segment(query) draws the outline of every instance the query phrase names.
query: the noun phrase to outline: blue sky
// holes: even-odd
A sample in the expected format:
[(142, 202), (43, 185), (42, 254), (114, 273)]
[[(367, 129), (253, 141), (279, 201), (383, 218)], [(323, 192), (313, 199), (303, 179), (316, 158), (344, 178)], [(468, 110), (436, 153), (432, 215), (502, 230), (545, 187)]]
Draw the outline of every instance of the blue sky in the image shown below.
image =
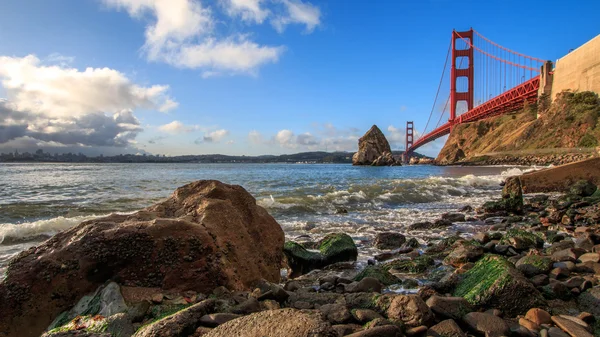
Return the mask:
[[(553, 61), (600, 33), (597, 17), (600, 7), (598, 1), (500, 1), (280, 0), (2, 0), (0, 8), (0, 151), (42, 149), (104, 154), (145, 152), (166, 155), (216, 153), (248, 155), (290, 153), (312, 150), (356, 150), (358, 138), (375, 123), (383, 130), (395, 149), (403, 148), (405, 122), (413, 119), (419, 132), (426, 124), (453, 28), (466, 31), (470, 26), (497, 43), (528, 55)], [(419, 150), (434, 156), (444, 139)]]

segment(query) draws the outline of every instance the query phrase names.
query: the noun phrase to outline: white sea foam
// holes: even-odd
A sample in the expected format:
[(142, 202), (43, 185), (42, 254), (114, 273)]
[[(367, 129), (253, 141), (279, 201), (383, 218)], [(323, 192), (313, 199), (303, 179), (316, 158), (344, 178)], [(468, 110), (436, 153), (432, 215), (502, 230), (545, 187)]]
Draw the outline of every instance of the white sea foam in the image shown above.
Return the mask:
[(62, 216), (50, 219), (18, 224), (0, 224), (0, 244), (4, 243), (5, 244), (16, 242), (21, 242), (30, 240), (34, 240), (45, 237), (50, 237), (63, 230), (68, 229), (84, 221), (91, 220), (100, 216), (93, 215), (91, 216), (80, 216), (67, 218)]

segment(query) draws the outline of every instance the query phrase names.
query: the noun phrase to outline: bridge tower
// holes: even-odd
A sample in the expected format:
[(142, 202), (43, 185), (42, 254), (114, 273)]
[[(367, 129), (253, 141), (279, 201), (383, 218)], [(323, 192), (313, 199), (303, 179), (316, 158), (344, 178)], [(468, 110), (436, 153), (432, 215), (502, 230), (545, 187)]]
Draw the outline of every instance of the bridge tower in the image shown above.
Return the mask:
[[(473, 38), (473, 28), (468, 31), (460, 32), (453, 30), (451, 44), (452, 51), (451, 62), (451, 84), (450, 117), (449, 121), (452, 123), (456, 117), (457, 104), (462, 101), (466, 102), (467, 107), (467, 111), (472, 110), (474, 101), (474, 61)], [(467, 87), (467, 91), (457, 91), (457, 82), (460, 78), (466, 78)], [(465, 67), (465, 62), (469, 63)]]
[(403, 155), (403, 159), (404, 163), (408, 163), (410, 158), (408, 151), (413, 145), (414, 125), (413, 121), (407, 121), (406, 126), (406, 144), (405, 151)]

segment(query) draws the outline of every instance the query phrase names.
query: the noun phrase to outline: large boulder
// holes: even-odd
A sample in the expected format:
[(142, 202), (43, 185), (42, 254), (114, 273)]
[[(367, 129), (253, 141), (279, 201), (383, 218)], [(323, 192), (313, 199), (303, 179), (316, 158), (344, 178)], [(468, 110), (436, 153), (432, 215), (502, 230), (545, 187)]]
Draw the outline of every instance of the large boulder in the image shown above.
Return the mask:
[(539, 292), (509, 261), (502, 257), (497, 255), (486, 255), (476, 263), (474, 267), (464, 274), (464, 278), (459, 282), (454, 292), (454, 296), (464, 297), (471, 304), (477, 306), (496, 308), (511, 316), (524, 313), (531, 308), (544, 305), (544, 300)]
[(27, 250), (11, 261), (4, 281), (0, 286), (0, 332), (0, 336), (15, 337), (39, 336), (42, 332), (59, 313), (71, 307), (84, 295), (92, 292), (107, 280), (115, 280), (123, 286), (152, 287), (177, 292), (189, 290), (206, 293), (219, 286), (235, 290), (250, 289), (259, 279), (279, 282), (284, 236), (281, 226), (261, 207), (256, 205), (256, 200), (240, 186), (223, 184), (217, 181), (197, 181), (177, 189), (169, 199), (132, 214), (116, 214), (86, 222), (58, 234), (41, 245)]
[(506, 179), (502, 192), (502, 199), (504, 203), (506, 210), (518, 214), (522, 212), (523, 208), (523, 195), (520, 178), (517, 176), (513, 176)]
[(379, 128), (374, 124), (359, 140), (358, 144), (359, 148), (357, 152), (353, 155), (352, 160), (353, 165), (371, 165), (377, 161), (377, 165), (390, 165), (388, 156), (384, 156), (384, 154), (389, 153), (389, 157), (391, 157), (391, 148), (386, 138)]
[(348, 235), (344, 233), (335, 233), (325, 236), (319, 243), (319, 252), (310, 251), (300, 244), (295, 242), (289, 241), (285, 243), (283, 250), (285, 255), (288, 268), (288, 277), (294, 278), (304, 274), (314, 269), (318, 269), (331, 264), (339, 262), (356, 261), (358, 254), (357, 247), (352, 238)]
[(271, 310), (256, 313), (226, 322), (203, 336), (210, 337), (229, 337), (233, 336), (242, 337), (252, 337), (256, 336), (271, 337), (285, 336), (312, 337), (318, 336), (323, 337), (337, 337), (338, 335), (325, 318), (319, 311), (288, 309)]

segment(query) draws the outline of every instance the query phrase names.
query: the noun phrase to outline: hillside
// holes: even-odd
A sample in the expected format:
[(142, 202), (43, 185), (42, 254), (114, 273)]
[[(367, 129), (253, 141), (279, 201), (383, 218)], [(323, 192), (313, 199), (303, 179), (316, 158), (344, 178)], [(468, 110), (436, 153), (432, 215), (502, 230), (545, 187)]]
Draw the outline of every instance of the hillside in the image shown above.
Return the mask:
[(452, 131), (445, 145), (435, 161), (441, 165), (455, 164), (521, 164), (525, 165), (538, 164), (560, 164), (589, 157), (596, 155), (596, 148), (600, 143), (600, 126), (598, 119), (600, 112), (600, 100), (597, 93), (587, 92), (562, 92), (551, 105), (545, 97), (540, 98), (539, 105), (531, 105), (513, 114), (495, 117), (472, 123), (456, 126)]

